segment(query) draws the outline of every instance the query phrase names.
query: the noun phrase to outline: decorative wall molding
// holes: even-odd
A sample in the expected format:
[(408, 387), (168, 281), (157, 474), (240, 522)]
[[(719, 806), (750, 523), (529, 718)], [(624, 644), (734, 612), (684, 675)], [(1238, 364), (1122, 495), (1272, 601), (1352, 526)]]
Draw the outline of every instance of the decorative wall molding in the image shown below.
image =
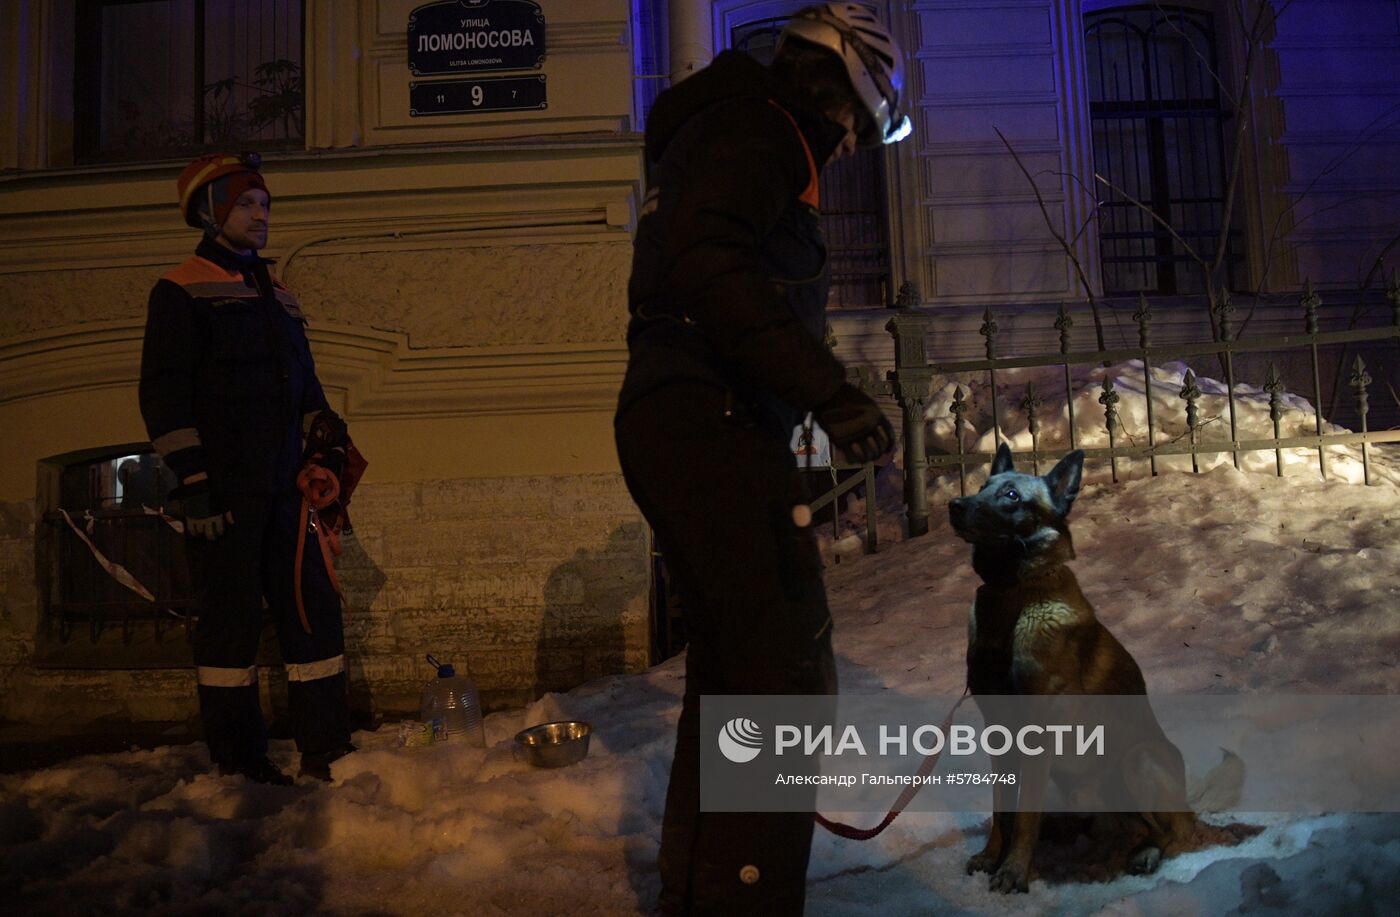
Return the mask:
[[(338, 236), (413, 234), (426, 230), (470, 232), (519, 228), (522, 237), (535, 238), (541, 224), (621, 228), (637, 196), (641, 172), (640, 142), (626, 137), (586, 141), (455, 145), (389, 150), (324, 151), (267, 156), (263, 170), (275, 198), (269, 256), (278, 259), (309, 240)], [(0, 275), (109, 267), (174, 265), (188, 256), (197, 238), (180, 220), (174, 201), (174, 179), (183, 163), (163, 163), (120, 170), (76, 169), (0, 178)]]
[[(309, 334), (320, 378), (329, 391), (343, 393), (349, 418), (388, 417), (403, 419), (416, 417), (585, 412), (613, 407), (626, 365), (627, 351), (623, 343), (565, 344), (536, 347), (412, 348), (407, 335), (351, 326), (327, 324), (310, 328)], [(138, 380), (144, 324), (131, 321), (108, 321), (16, 337), (0, 342), (0, 405), (47, 396), (98, 389), (134, 387)]]
[(949, 59), (976, 59), (1002, 57), (1033, 56), (1049, 56), (1045, 42), (1036, 42), (993, 42), (971, 46), (949, 45), (926, 45), (910, 55), (913, 59), (922, 60)]
[[(357, 0), (305, 0), (305, 70), (308, 85), (313, 87), (305, 99), (306, 145), (314, 149), (358, 146), (363, 140), (363, 98), (360, 65), (362, 39), (361, 24), (362, 4)], [(334, 92), (318, 91), (317, 87), (336, 87)]]

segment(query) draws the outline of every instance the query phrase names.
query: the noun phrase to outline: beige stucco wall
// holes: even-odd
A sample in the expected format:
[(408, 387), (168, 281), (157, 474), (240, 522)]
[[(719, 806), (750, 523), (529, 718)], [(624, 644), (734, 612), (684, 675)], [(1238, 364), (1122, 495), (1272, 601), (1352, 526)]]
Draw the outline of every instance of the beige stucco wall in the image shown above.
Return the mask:
[(625, 333), (626, 311), (615, 307), (624, 301), (632, 248), (625, 239), (595, 244), (491, 245), (444, 251), (303, 257), (291, 276), (313, 319), (332, 316), (340, 322), (408, 333), (416, 347), (465, 347), (487, 342), (497, 345), (580, 343), (621, 340)]

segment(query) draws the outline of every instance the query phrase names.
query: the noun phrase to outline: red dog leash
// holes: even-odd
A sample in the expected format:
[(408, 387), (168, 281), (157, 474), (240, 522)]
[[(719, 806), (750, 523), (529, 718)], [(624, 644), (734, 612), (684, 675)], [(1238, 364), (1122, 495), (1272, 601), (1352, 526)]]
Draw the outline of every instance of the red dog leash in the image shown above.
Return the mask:
[(302, 571), (306, 536), (308, 526), (316, 532), (327, 576), (340, 601), (344, 605), (344, 598), (335, 574), (333, 556), (339, 556), (342, 550), (338, 531), (323, 524), (317, 513), (333, 503), (339, 498), (340, 486), (335, 474), (323, 466), (308, 462), (298, 475), (297, 485), (302, 495), (301, 512), (294, 566), (294, 590), (296, 607), (304, 630), (310, 635), (311, 631), (305, 610), (302, 589)]
[[(926, 757), (917, 772), (917, 779), (904, 789), (889, 812), (879, 824), (872, 828), (862, 829), (843, 823), (831, 821), (819, 813), (814, 814), (816, 822), (829, 831), (841, 837), (854, 840), (867, 840), (879, 834), (893, 822), (922, 787), (922, 778), (926, 778), (934, 769), (941, 755), (941, 750)], [(964, 693), (949, 711), (942, 724), (941, 731), (946, 734), (957, 710), (969, 695), (969, 689), (965, 689)]]

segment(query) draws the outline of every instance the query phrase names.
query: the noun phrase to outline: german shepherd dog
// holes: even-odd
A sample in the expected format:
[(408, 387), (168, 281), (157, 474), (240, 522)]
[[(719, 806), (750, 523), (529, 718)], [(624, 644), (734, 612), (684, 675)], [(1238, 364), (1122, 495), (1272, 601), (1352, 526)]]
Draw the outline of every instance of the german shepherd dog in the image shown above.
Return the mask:
[[(968, 685), (987, 723), (1010, 724), (1016, 717), (1016, 695), (1140, 695), (1141, 708), (1133, 707), (1133, 734), (1116, 736), (1092, 770), (1070, 757), (1019, 755), (1005, 764), (1018, 770), (1016, 786), (995, 785), (992, 825), (985, 848), (967, 862), (968, 872), (991, 872), (991, 891), (1027, 892), (1033, 852), (1039, 839), (1047, 777), (1069, 800), (1128, 799), (1140, 811), (1121, 817), (1146, 822), (1146, 838), (1130, 855), (1126, 869), (1139, 875), (1155, 871), (1162, 857), (1180, 851), (1198, 824), (1189, 804), (1183, 756), (1163, 732), (1148, 703), (1143, 675), (1132, 656), (1097, 619), (1067, 562), (1075, 557), (1067, 517), (1080, 489), (1084, 452), (1075, 449), (1043, 477), (1015, 472), (1009, 447), (999, 446), (988, 481), (978, 494), (950, 501), (950, 517), (955, 532), (973, 545), (972, 567), (982, 580), (970, 614), (967, 659)], [(1198, 798), (1210, 792), (1220, 799), (1237, 798), (1244, 766), (1230, 754), (1207, 777)], [(1219, 784), (1234, 781), (1233, 791)]]

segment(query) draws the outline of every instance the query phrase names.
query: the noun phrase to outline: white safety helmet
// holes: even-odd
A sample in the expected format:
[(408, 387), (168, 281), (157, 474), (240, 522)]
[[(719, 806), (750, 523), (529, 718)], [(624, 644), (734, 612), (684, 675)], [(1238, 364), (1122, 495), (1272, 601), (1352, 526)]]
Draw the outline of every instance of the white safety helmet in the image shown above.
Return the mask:
[(873, 7), (862, 3), (838, 3), (830, 2), (802, 9), (791, 18), (779, 36), (778, 47), (790, 36), (830, 50), (839, 56), (845, 64), (852, 85), (873, 120), (879, 142), (889, 144), (902, 140), (912, 131), (910, 120), (901, 105), (904, 85), (904, 65), (901, 51), (887, 27), (879, 20)]

